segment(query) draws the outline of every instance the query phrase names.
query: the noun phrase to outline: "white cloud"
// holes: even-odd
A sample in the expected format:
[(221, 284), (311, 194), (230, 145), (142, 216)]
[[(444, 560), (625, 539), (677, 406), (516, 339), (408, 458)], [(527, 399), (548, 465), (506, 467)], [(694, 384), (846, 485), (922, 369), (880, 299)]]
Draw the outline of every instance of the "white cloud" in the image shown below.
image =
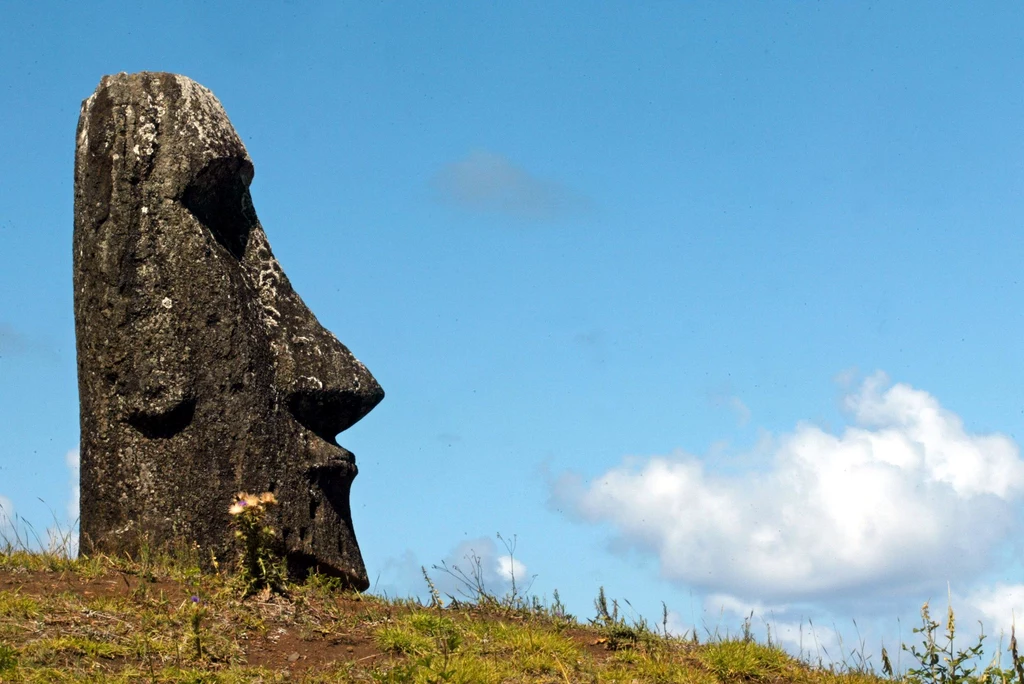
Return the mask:
[(80, 510), (80, 453), (79, 448), (75, 448), (66, 452), (65, 461), (69, 470), (70, 478), (69, 484), (71, 492), (66, 511), (68, 519), (70, 525), (74, 526), (79, 518)]
[(667, 624), (663, 627), (669, 634), (678, 637), (692, 638), (694, 626), (687, 623), (679, 612), (669, 610), (667, 617)]
[(826, 662), (835, 662), (834, 659), (843, 657), (838, 633), (833, 625), (819, 626), (804, 620), (791, 621), (785, 620), (774, 620), (759, 614), (755, 616), (762, 619), (766, 633), (770, 629), (773, 642), (777, 643), (803, 659)]
[(979, 613), (987, 632), (994, 634), (1010, 634), (1011, 628), (1019, 619), (1024, 627), (1024, 584), (1008, 584), (1000, 583), (993, 586), (979, 588), (968, 594), (965, 598), (966, 605)]
[(736, 415), (738, 427), (745, 427), (751, 418), (751, 411), (739, 397), (734, 396), (729, 398), (729, 404)]
[(68, 451), (65, 455), (65, 461), (69, 471), (69, 479), (70, 495), (66, 510), (68, 523), (66, 528), (59, 525), (48, 530), (49, 541), (51, 548), (61, 549), (70, 557), (77, 556), (79, 549), (79, 536), (78, 527), (80, 512), (80, 451), (78, 447)]
[(11, 325), (0, 322), (0, 356), (26, 353), (30, 348), (30, 344), (28, 338)]
[(426, 592), (420, 563), (412, 549), (405, 549), (400, 556), (386, 557), (371, 573), (371, 593), (390, 598), (408, 598), (422, 595)]
[(517, 592), (522, 593), (529, 587), (533, 578), (528, 576), (526, 565), (506, 552), (491, 538), (481, 537), (460, 542), (439, 562), (422, 564), (411, 550), (406, 550), (400, 557), (386, 559), (378, 577), (374, 582), (372, 592), (388, 596), (416, 596), (424, 600), (429, 600), (429, 594), (422, 572), (424, 565), (435, 587), (446, 601), (450, 596), (460, 600), (474, 599), (477, 586), (490, 595), (501, 598), (511, 592), (513, 573)]
[(4, 496), (0, 496), (0, 549), (6, 542), (16, 546), (24, 546), (62, 552), (73, 558), (78, 554), (79, 537), (77, 529), (80, 504), (80, 489), (79, 480), (80, 464), (79, 449), (75, 448), (65, 453), (65, 463), (69, 470), (69, 482), (70, 496), (66, 505), (67, 523), (54, 519), (53, 524), (45, 529), (45, 542), (32, 531), (31, 525), (22, 520), (20, 530), (16, 524), (16, 516), (12, 502)]
[(752, 414), (748, 406), (744, 403), (740, 397), (731, 393), (731, 389), (728, 383), (709, 392), (708, 398), (713, 406), (727, 408), (733, 412), (736, 418), (738, 427), (745, 427), (750, 421)]
[(470, 210), (504, 214), (526, 219), (554, 219), (586, 207), (586, 201), (558, 183), (536, 177), (503, 156), (489, 151), (477, 150), (458, 161), (446, 165), (434, 178), (434, 186), (443, 200)]
[[(767, 605), (760, 601), (748, 601), (726, 594), (710, 594), (704, 598), (704, 615), (718, 615), (728, 633), (735, 636), (745, 622), (749, 622), (750, 630), (763, 642), (770, 637), (773, 643), (780, 644), (792, 653), (810, 659), (828, 661), (838, 655), (839, 635), (834, 623), (826, 627), (815, 625), (813, 620), (804, 614), (793, 620), (791, 607), (784, 605)], [(715, 630), (722, 628), (716, 624)]]
[(706, 610), (713, 610), (717, 609), (728, 612), (735, 616), (743, 618), (752, 615), (765, 615), (776, 610), (785, 610), (783, 606), (768, 606), (760, 601), (747, 601), (727, 594), (713, 593), (705, 597), (704, 602)]
[(527, 576), (527, 568), (521, 561), (501, 551), (493, 538), (482, 537), (461, 542), (446, 557), (442, 563), (431, 569), (431, 576), (438, 590), (445, 596), (451, 596), (459, 599), (474, 598), (477, 584), (490, 595), (502, 597), (512, 590), (513, 572), (517, 592), (523, 593), (533, 580)]
[(518, 583), (523, 582), (527, 577), (527, 568), (522, 562), (508, 555), (502, 555), (497, 558), (497, 565), (496, 569), (499, 576), (505, 581), (510, 583), (514, 580)]
[(903, 384), (888, 385), (887, 377), (876, 373), (851, 392), (844, 402), (855, 424), (834, 435), (806, 422), (773, 440), (769, 470), (725, 477), (708, 470), (700, 459), (683, 453), (627, 461), (587, 485), (575, 474), (562, 475), (554, 487), (553, 498), (585, 521), (610, 524), (621, 541), (656, 553), (666, 578), (747, 601), (754, 599), (782, 602), (848, 593), (867, 596), (944, 586), (947, 580), (969, 578), (983, 568), (992, 550), (1009, 534), (1013, 521), (1012, 501), (1024, 493), (1024, 466), (1017, 444), (1000, 434), (978, 435), (966, 432), (959, 417), (941, 406), (933, 396)]
[[(667, 611), (667, 631), (671, 634), (689, 639), (695, 632), (699, 640), (703, 640), (742, 636), (746, 624), (754, 638), (763, 643), (769, 641), (785, 648), (790, 652), (812, 662), (831, 662), (843, 651), (839, 647), (842, 637), (831, 616), (819, 610), (811, 610), (818, 615), (814, 620), (805, 611), (794, 615), (793, 607), (784, 605), (768, 605), (759, 601), (748, 601), (726, 594), (713, 593), (704, 597), (699, 615), (690, 616), (697, 624), (691, 624), (677, 611)], [(817, 618), (824, 618), (824, 627), (814, 623)]]

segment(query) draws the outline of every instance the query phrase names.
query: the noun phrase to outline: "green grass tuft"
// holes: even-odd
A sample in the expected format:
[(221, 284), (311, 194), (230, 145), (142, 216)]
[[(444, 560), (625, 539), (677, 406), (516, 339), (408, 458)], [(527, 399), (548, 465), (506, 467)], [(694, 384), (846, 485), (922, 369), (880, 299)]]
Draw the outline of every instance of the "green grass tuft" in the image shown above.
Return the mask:
[(198, 550), (185, 544), (163, 550), (148, 548), (136, 558), (69, 558), (58, 550), (31, 552), (8, 545), (0, 554), (0, 682), (435, 682), (496, 683), (542, 682), (681, 682), (693, 684), (884, 684), (1024, 684), (1024, 667), (1016, 653), (1016, 639), (1011, 639), (1011, 668), (980, 664), (981, 641), (954, 649), (955, 620), (951, 610), (942, 626), (925, 609), (916, 636), (922, 643), (901, 649), (915, 662), (905, 673), (893, 673), (887, 657), (882, 660), (887, 672), (875, 673), (861, 651), (852, 664), (811, 665), (770, 644), (757, 643), (746, 621), (738, 639), (713, 635), (699, 644), (693, 634), (677, 636), (667, 632), (667, 607), (660, 627), (633, 616), (630, 602), (611, 599), (599, 588), (592, 618), (582, 622), (567, 613), (556, 592), (551, 604), (526, 595), (519, 584), (506, 596), (489, 595), (474, 564), (463, 574), (465, 594), (444, 600), (424, 570), (431, 598), (427, 605), (408, 599), (384, 599), (343, 590), (336, 579), (314, 574), (302, 584), (280, 579), (279, 591), (252, 592), (253, 587), (227, 570), (205, 573)]

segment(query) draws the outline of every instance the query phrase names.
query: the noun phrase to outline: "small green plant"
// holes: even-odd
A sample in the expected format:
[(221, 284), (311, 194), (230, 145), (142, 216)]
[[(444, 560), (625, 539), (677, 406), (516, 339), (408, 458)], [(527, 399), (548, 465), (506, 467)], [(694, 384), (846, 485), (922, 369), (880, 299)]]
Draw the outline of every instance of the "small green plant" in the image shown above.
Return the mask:
[(189, 614), (189, 633), (188, 638), (194, 656), (197, 661), (202, 660), (204, 652), (202, 633), (202, 621), (206, 614), (206, 610), (198, 596), (193, 595), (187, 603)]
[[(498, 533), (497, 538), (505, 547), (509, 561), (508, 576), (510, 587), (505, 596), (498, 596), (486, 587), (483, 558), (473, 550), (465, 556), (468, 566), (468, 570), (457, 564), (449, 565), (443, 560), (440, 565), (432, 565), (433, 569), (448, 575), (456, 581), (456, 591), (463, 599), (473, 604), (501, 609), (508, 615), (517, 612), (527, 613), (532, 611), (536, 602), (530, 600), (528, 593), (536, 576), (523, 588), (522, 579), (515, 574), (515, 554), (517, 543), (517, 535), (507, 539)], [(456, 606), (464, 602), (452, 594), (447, 594), (450, 600), (450, 605)]]
[(425, 566), (421, 566), (421, 570), (428, 588), (431, 598), (430, 607), (435, 607), (440, 608), (443, 604), (440, 594), (430, 576)]
[(558, 590), (554, 588), (550, 605), (548, 605), (534, 597), (534, 604), (531, 609), (531, 613), (536, 616), (546, 617), (552, 620), (557, 629), (562, 630), (567, 628), (576, 624), (576, 620), (575, 616), (569, 613), (566, 606), (562, 601)]
[(282, 558), (275, 552), (276, 540), (275, 531), (268, 524), (268, 509), (277, 504), (274, 494), (267, 492), (257, 495), (242, 492), (236, 495), (235, 500), (229, 509), (235, 528), (235, 534), (242, 544), (238, 567), (244, 597), (262, 590), (283, 591), (285, 575)]
[[(442, 658), (439, 669), (436, 673), (439, 681), (448, 681), (453, 673), (450, 669), (451, 658), (462, 642), (461, 636), (453, 622), (444, 616), (441, 598), (425, 567), (421, 567), (426, 582), (431, 595), (431, 608), (436, 611), (436, 615), (424, 614), (413, 616), (411, 622), (414, 629), (421, 634), (433, 638)], [(431, 665), (431, 659), (427, 658), (426, 664)]]
[(703, 648), (698, 657), (719, 681), (787, 680), (783, 675), (790, 660), (782, 649), (759, 643), (753, 640), (745, 640), (742, 636), (738, 638), (729, 638), (710, 642)]
[(1015, 623), (1011, 625), (1011, 637), (1009, 647), (1013, 669), (1017, 676), (1018, 684), (1024, 684), (1024, 662), (1019, 655), (1017, 642), (1015, 634)]
[(0, 676), (5, 672), (14, 670), (17, 665), (17, 652), (13, 647), (0, 643)]
[[(977, 642), (964, 648), (956, 649), (955, 644), (955, 615), (951, 604), (947, 609), (947, 617), (944, 634), (939, 632), (940, 624), (931, 617), (929, 605), (926, 601), (921, 608), (922, 626), (913, 629), (913, 633), (921, 635), (922, 641), (920, 650), (916, 645), (902, 645), (902, 650), (909, 653), (918, 665), (907, 669), (906, 678), (912, 682), (924, 684), (978, 684), (986, 682), (1004, 682), (1012, 677), (1012, 673), (999, 669), (998, 656), (979, 672), (976, 661), (982, 657), (986, 635), (983, 628)], [(891, 664), (886, 665), (888, 658), (883, 656), (883, 667), (887, 674), (892, 672)]]
[(742, 626), (742, 641), (745, 643), (752, 643), (754, 639), (752, 631), (752, 622), (754, 614), (752, 610), (749, 615), (744, 618)]
[[(237, 576), (194, 570), (200, 555), (191, 551), (179, 556), (157, 547), (148, 559), (98, 556), (67, 571), (50, 570), (46, 559), (21, 552), (0, 559), (0, 682), (241, 682), (298, 680), (312, 682), (457, 682), (463, 684), (497, 684), (507, 682), (682, 682), (686, 684), (923, 684), (898, 676), (888, 681), (868, 673), (809, 667), (772, 646), (742, 639), (742, 633), (698, 647), (669, 630), (668, 609), (662, 605), (660, 624), (643, 622), (627, 602), (599, 593), (593, 625), (574, 623), (557, 593), (550, 606), (533, 599), (527, 611), (509, 614), (501, 604), (448, 606), (447, 598), (424, 572), (431, 598), (418, 601), (354, 595), (340, 589), (334, 578), (314, 576), (303, 585), (287, 584), (287, 594), (256, 601), (238, 600)], [(134, 590), (145, 571), (156, 579), (144, 594)], [(969, 684), (997, 684), (990, 680), (973, 679)], [(87, 577), (78, 568), (90, 568)]]
[[(632, 647), (642, 644), (650, 645), (657, 637), (643, 617), (636, 617), (631, 624), (619, 614), (618, 600), (612, 600), (610, 610), (604, 588), (602, 585), (594, 602), (596, 617), (589, 622), (600, 628), (604, 634), (603, 641), (610, 650), (618, 650)], [(667, 624), (667, 608), (664, 608), (665, 620)], [(626, 605), (633, 609), (629, 602), (625, 601)]]

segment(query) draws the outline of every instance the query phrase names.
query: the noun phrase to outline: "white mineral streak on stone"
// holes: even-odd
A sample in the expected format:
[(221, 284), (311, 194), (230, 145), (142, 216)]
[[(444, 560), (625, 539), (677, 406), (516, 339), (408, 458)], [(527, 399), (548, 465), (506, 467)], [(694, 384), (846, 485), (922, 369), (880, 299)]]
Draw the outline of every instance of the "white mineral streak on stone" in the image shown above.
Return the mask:
[[(124, 110), (125, 116), (125, 122), (127, 130), (126, 138), (131, 138), (134, 132), (136, 121), (134, 110), (131, 105), (126, 105)], [(138, 156), (138, 145), (135, 145), (133, 152)]]
[(277, 327), (279, 324), (278, 320), (280, 319), (281, 315), (275, 308), (269, 305), (264, 305), (263, 309), (265, 313), (265, 321), (268, 326), (273, 327)]
[(184, 101), (181, 111), (185, 114), (183, 124), (195, 129), (195, 137), (192, 142), (193, 147), (197, 141), (206, 147), (210, 147), (211, 138), (215, 142), (236, 141), (244, 147), (234, 130), (221, 103), (211, 91), (188, 78), (175, 74), (175, 79), (181, 89)]
[[(277, 327), (282, 314), (271, 304), (277, 300), (277, 287), (280, 281), (280, 268), (272, 256), (260, 260), (257, 279), (258, 299), (263, 310), (265, 322), (270, 326)], [(255, 254), (269, 254), (270, 250), (268, 242), (260, 230), (253, 234)]]
[(155, 107), (157, 114), (156, 124), (161, 124), (166, 113), (166, 107), (163, 103), (165, 99), (163, 91), (158, 91), (156, 95), (156, 103)]
[[(88, 126), (83, 125), (78, 136), (77, 145), (77, 150), (78, 154), (83, 154), (87, 151), (89, 142), (88, 131)], [(81, 119), (88, 120), (88, 113), (90, 112), (96, 97), (96, 93), (94, 93), (84, 101), (82, 108)]]
[[(126, 533), (134, 527), (134, 521), (130, 520), (127, 524), (120, 528), (114, 530), (114, 535), (122, 535)], [(127, 498), (123, 496), (120, 498), (124, 499)]]
[(143, 459), (138, 460), (139, 468), (139, 478), (140, 488), (146, 492), (151, 499), (155, 491), (155, 483), (153, 475), (148, 462)]
[(171, 309), (173, 305), (172, 299), (168, 297), (164, 297), (161, 303), (162, 307), (167, 309)]
[[(314, 376), (300, 376), (298, 385), (307, 384), (314, 386), (317, 389), (323, 389), (324, 383), (318, 378)], [(302, 381), (309, 381), (305, 382)]]
[(141, 213), (145, 215), (146, 214), (148, 214), (148, 207), (144, 206), (141, 209)]
[[(141, 151), (147, 156), (151, 156), (154, 152), (154, 146), (157, 136), (157, 129), (155, 124), (151, 121), (146, 121), (139, 129), (139, 135), (143, 140), (147, 146)], [(135, 145), (136, 154), (139, 154), (139, 145)], [(140, 121), (144, 119), (140, 117)]]

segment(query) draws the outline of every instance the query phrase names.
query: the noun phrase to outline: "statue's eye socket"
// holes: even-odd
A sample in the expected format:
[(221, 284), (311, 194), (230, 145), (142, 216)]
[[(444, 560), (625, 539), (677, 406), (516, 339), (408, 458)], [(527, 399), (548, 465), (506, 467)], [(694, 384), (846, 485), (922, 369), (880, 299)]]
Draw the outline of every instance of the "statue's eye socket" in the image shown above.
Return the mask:
[(236, 258), (240, 260), (244, 254), (251, 231), (257, 222), (248, 187), (253, 173), (251, 162), (244, 158), (230, 157), (214, 159), (200, 171), (182, 194), (182, 203), (194, 216), (210, 230), (214, 238)]
[(175, 436), (191, 424), (195, 412), (196, 402), (194, 398), (188, 397), (172, 405), (159, 410), (135, 411), (128, 416), (128, 422), (136, 429), (150, 439), (167, 439)]

